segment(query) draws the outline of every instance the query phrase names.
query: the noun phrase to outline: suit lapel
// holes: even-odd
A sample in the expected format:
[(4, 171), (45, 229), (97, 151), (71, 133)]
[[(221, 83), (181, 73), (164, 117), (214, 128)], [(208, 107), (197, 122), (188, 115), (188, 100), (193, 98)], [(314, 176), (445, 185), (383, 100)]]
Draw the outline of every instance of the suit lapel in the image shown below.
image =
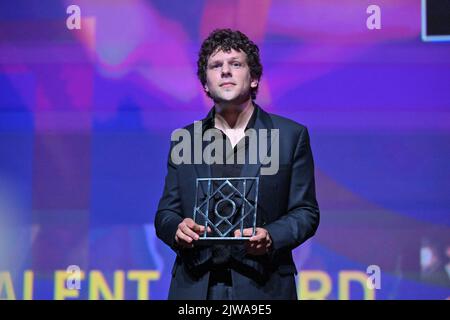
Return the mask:
[[(260, 161), (259, 156), (259, 149), (261, 142), (259, 141), (260, 137), (259, 133), (261, 129), (267, 130), (267, 153), (268, 155), (271, 149), (272, 140), (271, 129), (273, 129), (273, 124), (271, 120), (269, 115), (257, 105), (255, 103), (255, 108), (257, 108), (257, 115), (254, 127), (255, 133), (256, 131), (258, 145), (256, 150), (258, 154), (256, 158), (257, 158), (257, 164), (251, 164), (246, 161), (242, 169), (241, 173), (241, 177), (260, 177), (260, 167), (264, 161)], [(246, 182), (246, 192), (245, 196), (247, 196), (255, 184), (255, 180), (251, 180)], [(243, 190), (243, 181), (239, 181), (239, 190)], [(248, 154), (250, 148), (247, 148), (246, 153), (246, 158), (249, 159)]]
[[(203, 134), (205, 130), (205, 127), (213, 121), (214, 113), (214, 106), (207, 114), (206, 118), (202, 119), (201, 122), (202, 126), (202, 130), (196, 130), (194, 125), (194, 141), (201, 141), (202, 148), (201, 151), (202, 158), (201, 160), (201, 164), (193, 164), (196, 172), (196, 178), (210, 178), (212, 175), (211, 170), (211, 166), (205, 163), (203, 157), (203, 151), (206, 147), (209, 142), (203, 140)], [(202, 183), (201, 188), (206, 196), (207, 192), (204, 182)], [(192, 150), (196, 151), (193, 146)]]

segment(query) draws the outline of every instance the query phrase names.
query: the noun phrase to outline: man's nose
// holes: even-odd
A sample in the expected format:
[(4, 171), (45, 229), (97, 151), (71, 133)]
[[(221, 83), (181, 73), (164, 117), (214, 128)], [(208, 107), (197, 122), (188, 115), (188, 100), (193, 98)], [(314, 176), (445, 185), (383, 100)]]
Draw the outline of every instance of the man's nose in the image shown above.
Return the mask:
[(222, 71), (221, 73), (222, 77), (229, 76), (231, 76), (231, 69), (228, 64), (224, 63), (222, 67)]

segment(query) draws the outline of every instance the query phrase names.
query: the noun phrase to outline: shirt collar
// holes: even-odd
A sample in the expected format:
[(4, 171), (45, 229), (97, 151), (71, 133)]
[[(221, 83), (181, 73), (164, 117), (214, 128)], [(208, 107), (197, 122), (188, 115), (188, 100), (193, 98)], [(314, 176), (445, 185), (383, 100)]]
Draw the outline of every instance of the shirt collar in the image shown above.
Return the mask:
[[(203, 131), (205, 131), (209, 129), (215, 128), (215, 118), (216, 112), (215, 107), (213, 107), (205, 119), (204, 125), (203, 127)], [(259, 111), (259, 107), (257, 104), (253, 103), (254, 106), (252, 114), (249, 120), (245, 129), (245, 131), (251, 128), (255, 128), (254, 127)]]

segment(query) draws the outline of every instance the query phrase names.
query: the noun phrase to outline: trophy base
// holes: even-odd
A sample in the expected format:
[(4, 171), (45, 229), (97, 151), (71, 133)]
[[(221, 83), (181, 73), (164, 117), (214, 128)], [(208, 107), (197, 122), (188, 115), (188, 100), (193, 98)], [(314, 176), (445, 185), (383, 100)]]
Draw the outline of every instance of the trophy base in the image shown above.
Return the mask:
[(194, 242), (195, 246), (200, 246), (221, 245), (239, 245), (244, 244), (249, 241), (250, 237), (234, 237), (232, 238), (216, 237), (200, 238), (196, 241)]

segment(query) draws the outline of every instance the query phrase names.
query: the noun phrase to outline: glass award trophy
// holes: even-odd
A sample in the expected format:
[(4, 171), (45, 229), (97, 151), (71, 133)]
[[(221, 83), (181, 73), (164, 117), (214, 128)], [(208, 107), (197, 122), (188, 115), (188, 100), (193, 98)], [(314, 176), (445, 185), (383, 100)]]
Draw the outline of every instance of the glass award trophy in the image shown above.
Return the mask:
[(196, 197), (193, 218), (196, 223), (205, 226), (205, 230), (210, 228), (212, 232), (201, 234), (195, 245), (229, 244), (229, 245), (245, 243), (251, 236), (234, 237), (234, 231), (239, 229), (242, 236), (244, 228), (252, 228), (252, 235), (255, 234), (257, 215), (257, 205), (258, 197), (259, 177), (237, 177), (235, 178), (197, 178), (196, 183)]

